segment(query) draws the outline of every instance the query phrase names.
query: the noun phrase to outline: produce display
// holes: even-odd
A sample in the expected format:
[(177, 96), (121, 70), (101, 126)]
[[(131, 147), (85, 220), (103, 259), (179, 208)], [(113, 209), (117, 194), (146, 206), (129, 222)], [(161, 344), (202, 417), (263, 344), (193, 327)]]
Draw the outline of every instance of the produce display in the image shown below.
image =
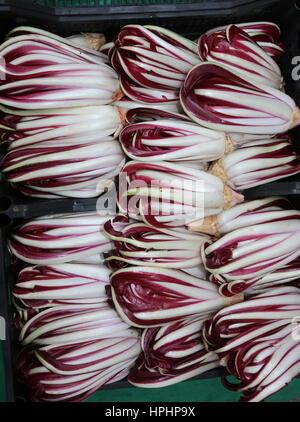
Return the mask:
[(7, 40), (0, 46), (1, 56), (5, 62), (4, 70), (6, 78), (2, 78), (0, 86), (0, 99), (2, 105), (19, 109), (31, 110), (52, 109), (79, 106), (86, 106), (111, 104), (116, 97), (119, 86), (118, 75), (109, 64), (107, 57), (103, 54), (58, 36), (36, 28), (26, 27), (19, 27), (10, 32)]
[(244, 30), (234, 25), (228, 25), (224, 31), (216, 31), (209, 34), (203, 34), (198, 41), (198, 49), (200, 57), (204, 61), (215, 62), (223, 64), (232, 70), (241, 74), (245, 79), (279, 89), (281, 88), (283, 79), (278, 65), (273, 58), (268, 55)]
[[(226, 371), (223, 377), (223, 382), (226, 387), (241, 392), (243, 396), (242, 401), (255, 402), (260, 401), (287, 385), (289, 381), (299, 373), (300, 365), (299, 361), (300, 339), (298, 333), (299, 329), (295, 321), (299, 314), (300, 299), (299, 288), (291, 286), (286, 286), (281, 288), (271, 288), (266, 292), (253, 297), (242, 303), (234, 305), (220, 311), (210, 320), (205, 321), (203, 336), (209, 350), (213, 350), (219, 356), (221, 365), (226, 366)], [(225, 377), (230, 374), (234, 375), (238, 379), (238, 383), (233, 384)]]
[[(153, 162), (165, 160), (167, 161), (186, 162), (203, 162), (216, 160), (233, 149), (233, 141), (224, 133), (218, 131), (214, 131), (197, 125), (184, 115), (148, 108), (139, 108), (128, 111), (126, 115), (126, 125), (120, 134), (119, 139), (124, 151), (129, 158), (139, 161), (146, 161), (150, 159)], [(149, 121), (134, 123), (144, 119)]]
[(202, 61), (197, 52), (197, 44), (167, 29), (149, 25), (144, 26), (138, 25), (128, 25), (122, 28), (108, 53), (113, 67), (119, 74), (121, 87), (125, 95), (138, 102), (155, 103), (177, 102), (179, 98), (179, 90), (184, 79), (188, 71), (195, 65)]
[(104, 235), (103, 226), (108, 217), (99, 216), (96, 212), (91, 213), (64, 214), (54, 215), (50, 215), (36, 218), (16, 228), (12, 231), (8, 246), (12, 253), (22, 261), (38, 265), (59, 264), (76, 260), (80, 260), (93, 255), (109, 251), (112, 246), (112, 242)]
[(34, 111), (5, 109), (6, 114), (3, 119), (3, 125), (8, 128), (2, 140), (9, 151), (2, 163), (2, 172), (10, 183), (22, 193), (29, 196), (45, 198), (68, 197), (92, 197), (99, 196), (103, 191), (100, 186), (101, 182), (112, 179), (118, 174), (125, 161), (125, 157), (119, 144), (114, 137), (121, 127), (120, 117), (116, 109), (110, 105), (102, 106), (76, 107), (70, 108), (39, 110)]
[(183, 269), (195, 267), (202, 263), (201, 254), (201, 245), (210, 237), (204, 234), (188, 232), (184, 229), (180, 231), (171, 229), (159, 229), (141, 222), (131, 222), (127, 216), (119, 215), (112, 219), (108, 220), (104, 225), (104, 232), (106, 236), (114, 242), (115, 249), (105, 254), (106, 262), (112, 270), (127, 264), (134, 265), (147, 265), (153, 267), (176, 268)]
[(178, 320), (196, 315), (209, 314), (233, 302), (242, 300), (243, 295), (236, 295), (231, 298), (228, 298), (219, 294), (218, 290), (214, 284), (186, 273), (180, 270), (159, 268), (155, 268), (140, 266), (134, 266), (118, 270), (113, 273), (111, 277), (111, 295), (116, 309), (123, 319), (131, 325), (142, 328), (161, 326), (169, 322)]
[[(295, 322), (300, 314), (300, 213), (287, 198), (276, 196), (244, 200), (248, 189), (300, 173), (299, 152), (289, 131), (300, 124), (300, 111), (293, 98), (286, 93), (279, 60), (284, 51), (278, 26), (270, 22), (249, 22), (210, 29), (193, 41), (160, 26), (131, 24), (123, 27), (112, 41), (99, 34), (85, 34), (64, 38), (40, 29), (28, 27), (15, 28), (0, 47), (6, 65), (0, 67), (5, 76), (0, 82), (0, 122), (2, 146), (6, 153), (0, 169), (12, 187), (27, 196), (42, 198), (95, 198), (114, 185), (116, 211), (95, 210), (91, 212), (54, 213), (17, 222), (10, 232), (8, 249), (18, 274), (11, 290), (15, 310), (14, 325), (21, 349), (15, 362), (19, 381), (26, 384), (32, 401), (84, 401), (102, 386), (125, 378), (137, 388), (159, 388), (187, 380), (213, 369), (217, 371), (225, 388), (239, 392), (241, 401), (261, 401), (280, 390), (300, 374), (300, 328)], [(237, 378), (235, 383), (229, 382), (229, 375)]]
[(264, 140), (260, 140), (248, 142), (232, 152), (224, 156), (213, 164), (210, 170), (212, 174), (217, 175), (233, 189), (242, 190), (250, 188), (299, 173), (300, 163), (298, 157), (297, 151), (291, 144), (289, 137), (283, 135), (278, 137)]
[(179, 321), (162, 326), (164, 327), (149, 328), (145, 329), (141, 339), (142, 351), (135, 365), (131, 370), (127, 380), (136, 387), (149, 388), (157, 388), (174, 384), (202, 373), (214, 368), (218, 368), (220, 364), (217, 355), (213, 352), (205, 350), (203, 339), (201, 334), (203, 323), (207, 317), (198, 316), (194, 318)]
[(90, 305), (58, 305), (42, 311), (22, 323), (19, 338), (22, 345), (27, 346), (18, 357), (17, 362), (20, 377), (24, 377), (25, 381), (33, 391), (33, 401), (82, 401), (103, 385), (124, 377), (136, 359), (141, 349), (140, 345), (139, 334), (122, 321), (116, 312), (107, 305), (107, 303)]

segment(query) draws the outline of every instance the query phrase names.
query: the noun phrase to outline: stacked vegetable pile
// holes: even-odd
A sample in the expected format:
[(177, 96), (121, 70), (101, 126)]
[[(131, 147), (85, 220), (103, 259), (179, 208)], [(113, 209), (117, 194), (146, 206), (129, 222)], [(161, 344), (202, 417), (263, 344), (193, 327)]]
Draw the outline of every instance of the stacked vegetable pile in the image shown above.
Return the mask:
[(14, 320), (19, 340), (24, 347), (18, 357), (17, 364), (19, 380), (26, 383), (32, 392), (32, 401), (80, 401), (84, 400), (105, 384), (117, 381), (127, 376), (141, 349), (139, 332), (124, 322), (108, 302), (106, 291), (111, 271), (103, 264), (102, 253), (111, 249), (111, 242), (103, 235), (103, 223), (108, 219), (93, 213), (78, 214), (54, 215), (36, 218), (15, 229), (9, 244), (12, 253), (24, 262), (30, 262), (35, 266), (25, 266), (21, 271), (12, 292), (17, 311)]
[[(1, 86), (3, 141), (9, 151), (2, 165), (8, 179), (25, 194), (37, 196), (97, 196), (115, 175), (119, 173), (117, 199), (119, 214), (103, 217), (95, 213), (45, 216), (21, 224), (12, 231), (8, 249), (20, 260), (38, 266), (22, 268), (13, 291), (16, 308), (15, 325), (24, 348), (18, 359), (19, 377), (31, 388), (34, 400), (83, 400), (104, 384), (128, 376), (129, 382), (138, 387), (155, 388), (177, 383), (221, 365), (227, 368), (223, 380), (224, 386), (243, 392), (247, 401), (263, 400), (291, 381), (300, 371), (298, 353), (300, 342), (295, 323), (299, 310), (300, 213), (284, 198), (272, 197), (245, 202), (243, 194), (246, 189), (298, 173), (300, 169), (299, 155), (287, 131), (300, 124), (300, 112), (293, 99), (284, 92), (284, 82), (277, 61), (283, 51), (278, 27), (268, 21), (214, 28), (193, 42), (168, 30), (154, 26), (126, 25), (113, 42), (103, 45), (100, 53), (76, 46), (74, 40), (65, 40), (39, 30), (20, 28), (12, 32), (1, 48), (8, 57), (7, 78)], [(239, 382), (232, 386), (225, 377), (233, 374)], [(48, 59), (42, 54), (45, 44), (52, 52)], [(62, 89), (52, 84), (57, 76), (62, 83)], [(84, 82), (87, 95), (81, 95), (81, 78)], [(47, 89), (36, 91), (41, 84)], [(119, 136), (119, 145), (113, 136)]]
[[(243, 190), (298, 173), (300, 169), (297, 150), (292, 146), (288, 130), (299, 124), (299, 109), (291, 98), (283, 92), (284, 83), (277, 60), (283, 50), (279, 38), (280, 32), (276, 25), (265, 23), (221, 27), (201, 36), (198, 43), (199, 62), (186, 72), (185, 56), (179, 72), (171, 74), (167, 66), (184, 48), (182, 40), (174, 36), (170, 47), (170, 34), (158, 28), (132, 25), (123, 28), (108, 53), (114, 67), (121, 75), (122, 88), (125, 96), (123, 107), (129, 109), (124, 120), (125, 127), (118, 136), (124, 152), (130, 160), (121, 171), (127, 187), (119, 186), (118, 203), (121, 214), (105, 224), (105, 233), (114, 243), (114, 248), (106, 257), (106, 262), (114, 271), (111, 277), (111, 296), (121, 317), (131, 325), (143, 328), (142, 352), (128, 379), (134, 385), (146, 388), (172, 384), (202, 371), (204, 362), (216, 363), (215, 356), (218, 347), (209, 348), (205, 329), (200, 329), (196, 344), (191, 341), (196, 326), (200, 327), (202, 319), (211, 320), (205, 313), (215, 313), (214, 305), (223, 307), (218, 314), (247, 304), (249, 297), (280, 284), (287, 286), (300, 276), (296, 260), (300, 252), (299, 233), (299, 214), (284, 198), (271, 198), (235, 205), (243, 199), (234, 189)], [(158, 89), (177, 94), (174, 78), (182, 78), (180, 72), (185, 73), (179, 92), (180, 105), (176, 112), (165, 108), (165, 103), (173, 103), (170, 95), (159, 96)], [(220, 298), (205, 282), (208, 276), (223, 298), (223, 303), (218, 305)], [(289, 381), (298, 372), (294, 368), (285, 375)], [(193, 350), (197, 350), (198, 369), (194, 365)], [(279, 383), (274, 383), (272, 393), (281, 388)], [(229, 372), (239, 377), (241, 373), (230, 368)], [(193, 239), (188, 229), (200, 235)], [(194, 197), (203, 199), (195, 204)], [(189, 44), (189, 54), (195, 51)], [(257, 392), (263, 387), (257, 382)], [(132, 102), (141, 102), (140, 108)], [(167, 87), (165, 77), (170, 79)]]
[(104, 191), (100, 181), (112, 179), (117, 175), (124, 162), (124, 155), (116, 139), (121, 123), (117, 110), (110, 104), (117, 98), (119, 91), (118, 75), (111, 67), (105, 55), (82, 44), (78, 45), (73, 39), (69, 40), (35, 28), (20, 27), (10, 32), (7, 40), (0, 47), (2, 62), (0, 89), (2, 143), (9, 151), (2, 164), (2, 171), (14, 187), (26, 195), (45, 198), (68, 197), (97, 197)]
[[(226, 371), (223, 375), (223, 383), (227, 388), (244, 393), (241, 401), (256, 402), (262, 400), (286, 386), (300, 371), (300, 363), (299, 354), (300, 348), (299, 323), (300, 289), (292, 286), (286, 286), (281, 288), (273, 288), (242, 303), (220, 311), (209, 321), (205, 322), (204, 335), (209, 349), (218, 354), (222, 364), (226, 367)], [(227, 378), (228, 374), (236, 376), (238, 383), (231, 383)]]
[[(229, 374), (235, 375), (241, 384), (232, 388), (247, 393), (245, 400), (254, 401), (263, 399), (282, 388), (300, 372), (298, 355), (294, 348), (300, 347), (297, 319), (299, 315), (300, 293), (299, 287), (300, 269), (299, 265), (300, 247), (300, 212), (294, 209), (286, 199), (279, 197), (270, 197), (239, 204), (214, 216), (206, 217), (198, 227), (200, 239), (192, 238), (189, 231), (151, 227), (141, 223), (134, 223), (124, 216), (119, 216), (107, 222), (104, 227), (108, 237), (114, 242), (114, 248), (109, 254), (105, 254), (108, 265), (115, 270), (110, 279), (111, 296), (119, 314), (128, 324), (145, 329), (142, 336), (142, 352), (128, 379), (133, 385), (146, 388), (158, 387), (178, 382), (203, 371), (206, 363), (211, 362), (212, 368), (217, 362), (226, 367)], [(251, 344), (252, 333), (255, 328), (255, 341), (261, 345), (263, 337), (273, 330), (273, 320), (287, 327), (276, 343), (281, 348), (281, 341), (287, 341), (286, 346), (290, 348), (289, 356), (285, 360), (281, 370), (273, 360), (273, 352), (283, 357), (285, 349), (277, 350), (277, 345), (265, 360), (263, 348), (253, 346), (253, 355), (247, 354), (244, 359), (251, 358), (256, 366), (255, 374), (269, 375), (266, 379), (258, 377), (261, 381), (254, 382), (254, 370), (250, 368), (241, 373), (243, 367), (236, 358), (236, 353), (246, 353)], [(249, 326), (231, 316), (240, 308), (250, 320)], [(204, 321), (204, 328), (197, 331), (202, 337), (197, 339), (197, 345), (191, 341), (193, 330), (197, 324), (202, 326)], [(228, 336), (229, 330), (223, 323), (223, 315), (229, 315), (229, 322), (232, 326), (232, 337)], [(260, 331), (261, 320), (268, 319), (270, 327), (266, 332)], [(268, 297), (265, 305), (252, 305), (257, 297)], [(221, 343), (213, 342), (218, 334), (217, 329), (225, 332)], [(207, 334), (208, 321), (220, 318), (220, 328), (212, 323)], [(200, 249), (203, 266), (194, 259), (194, 253)], [(199, 368), (194, 366), (193, 351), (196, 346)], [(241, 350), (241, 343), (235, 341), (235, 337), (244, 336), (245, 347)], [(232, 352), (232, 359), (222, 359), (227, 348)], [(267, 305), (274, 306), (274, 316), (270, 316)], [(255, 364), (256, 360), (260, 361), (259, 351), (263, 354), (261, 364)], [(224, 385), (230, 388), (230, 383), (223, 378)], [(215, 359), (214, 353), (218, 354), (219, 360)], [(292, 313), (283, 313), (284, 308)]]
[(211, 274), (211, 280), (219, 284), (223, 294), (228, 295), (238, 293), (256, 284), (261, 277), (288, 264), (298, 257), (300, 245), (300, 212), (291, 208), (290, 204), (279, 198), (269, 198), (239, 205), (233, 209), (225, 212), (220, 216), (220, 220), (226, 220), (225, 234), (214, 242), (204, 244), (202, 248), (202, 258), (205, 266)]

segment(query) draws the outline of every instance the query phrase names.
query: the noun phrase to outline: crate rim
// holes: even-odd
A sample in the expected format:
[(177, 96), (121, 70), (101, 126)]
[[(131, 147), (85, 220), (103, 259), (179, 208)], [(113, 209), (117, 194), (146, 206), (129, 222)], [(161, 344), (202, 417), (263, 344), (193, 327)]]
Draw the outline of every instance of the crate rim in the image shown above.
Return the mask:
[(196, 12), (204, 16), (222, 16), (238, 12), (248, 11), (253, 8), (263, 8), (277, 4), (282, 0), (188, 0), (185, 3), (184, 0), (173, 0), (169, 3), (153, 4), (137, 4), (137, 0), (133, 0), (134, 4), (122, 5), (120, 0), (118, 0), (118, 4), (90, 6), (92, 5), (65, 7), (58, 4), (53, 6), (45, 5), (40, 4), (45, 0), (0, 0), (5, 3), (13, 15), (23, 16), (38, 17), (42, 19), (55, 19), (59, 21), (61, 19), (82, 21), (88, 17), (93, 17), (93, 21), (98, 20), (108, 20), (114, 17), (120, 19), (123, 15), (128, 19), (140, 18), (163, 17), (182, 17), (193, 16)]
[[(190, 16), (199, 17), (207, 15), (219, 17), (226, 17), (233, 13), (235, 17), (239, 16), (240, 9), (244, 13), (256, 7), (258, 13), (260, 8), (282, 3), (282, 0), (233, 0), (229, 1), (223, 0), (219, 1), (215, 0), (211, 1), (206, 0), (201, 3), (174, 3), (150, 5), (117, 6), (81, 7), (75, 7), (72, 13), (69, 8), (55, 7), (49, 8), (37, 4), (38, 1), (30, 0), (0, 0), (0, 13), (3, 9), (10, 10), (12, 16), (38, 18), (51, 23), (82, 23), (89, 22), (140, 18), (149, 19), (153, 17), (158, 18), (186, 17)], [(34, 200), (31, 204), (23, 198), (13, 201), (12, 205), (6, 210), (0, 212), (8, 215), (12, 222), (16, 219), (33, 217), (45, 214), (49, 207), (49, 200)], [(285, 196), (291, 195), (300, 196), (300, 181), (289, 181), (284, 179), (248, 190), (246, 199), (253, 199), (259, 193), (260, 197), (278, 194)], [(77, 212), (94, 209), (96, 199), (79, 200), (66, 198), (52, 200), (51, 205), (62, 207), (56, 212)], [(6, 250), (6, 237), (10, 230), (10, 224), (0, 227), (0, 259), (7, 266), (7, 259), (1, 253)], [(7, 387), (7, 401), (16, 401), (18, 398), (10, 376), (7, 377), (13, 369), (9, 366), (6, 375)], [(104, 387), (103, 389), (114, 389), (132, 386), (127, 381), (121, 381)], [(214, 4), (219, 7), (223, 4), (227, 4), (229, 8), (221, 10), (203, 9), (198, 7), (204, 4)], [(6, 339), (6, 348), (5, 355), (8, 366), (11, 356), (12, 343)], [(7, 286), (7, 281), (0, 264), (0, 278), (5, 277), (5, 283), (1, 291), (4, 299)], [(216, 376), (216, 370), (212, 370), (195, 379), (202, 379)], [(7, 192), (3, 193), (6, 183), (1, 182), (0, 189), (0, 202), (2, 196), (11, 195)], [(284, 5), (294, 4), (294, 0), (288, 0)], [(170, 10), (171, 5), (176, 6), (176, 10)], [(82, 15), (83, 9), (89, 12)], [(0, 310), (2, 311), (0, 296)], [(41, 208), (36, 208), (39, 203)], [(96, 8), (98, 13), (94, 14)], [(134, 7), (139, 10), (134, 11)]]

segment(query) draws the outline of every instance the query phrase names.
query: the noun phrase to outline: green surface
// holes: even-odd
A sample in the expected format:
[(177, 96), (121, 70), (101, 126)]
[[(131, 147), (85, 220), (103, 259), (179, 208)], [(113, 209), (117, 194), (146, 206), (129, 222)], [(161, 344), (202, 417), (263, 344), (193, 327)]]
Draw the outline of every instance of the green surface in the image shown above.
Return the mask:
[[(219, 378), (211, 378), (211, 379), (192, 381), (187, 381), (173, 386), (156, 389), (142, 389), (133, 387), (116, 390), (100, 390), (87, 400), (87, 402), (238, 402), (240, 394), (226, 390), (222, 385)], [(295, 379), (285, 388), (268, 399), (265, 402), (286, 402), (300, 396), (300, 379)]]

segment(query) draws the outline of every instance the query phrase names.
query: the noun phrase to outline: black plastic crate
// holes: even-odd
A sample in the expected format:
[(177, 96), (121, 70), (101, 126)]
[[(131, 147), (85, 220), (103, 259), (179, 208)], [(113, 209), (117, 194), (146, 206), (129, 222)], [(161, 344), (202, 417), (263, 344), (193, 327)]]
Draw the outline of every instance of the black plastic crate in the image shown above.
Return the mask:
[[(0, 316), (5, 318), (6, 324), (6, 339), (3, 343), (3, 350), (5, 365), (6, 396), (8, 402), (25, 401), (29, 401), (28, 391), (24, 385), (17, 382), (16, 363), (16, 359), (17, 355), (20, 350), (20, 345), (15, 335), (13, 323), (14, 306), (12, 302), (11, 289), (17, 277), (13, 264), (13, 260), (7, 248), (7, 240), (10, 234), (12, 227), (24, 221), (24, 218), (30, 218), (34, 216), (49, 214), (49, 213), (90, 211), (94, 211), (96, 206), (96, 200), (75, 201), (69, 200), (58, 200), (42, 201), (26, 206), (25, 204), (15, 205), (16, 210), (11, 209), (9, 214), (4, 215), (0, 215), (0, 245)], [(300, 209), (300, 182), (284, 181), (285, 182), (272, 183), (244, 191), (245, 199), (252, 199), (261, 198), (274, 195), (281, 195), (289, 199), (295, 208)], [(216, 368), (192, 379), (204, 379), (221, 376), (222, 368)], [(132, 387), (127, 381), (123, 380), (103, 387), (103, 389), (112, 389)]]
[[(121, 27), (127, 23), (132, 23), (132, 12), (137, 17), (140, 24), (159, 24), (176, 31), (192, 39), (198, 36), (209, 28), (230, 23), (270, 20), (278, 24), (281, 29), (286, 51), (279, 63), (286, 82), (286, 90), (300, 107), (300, 71), (298, 80), (293, 80), (291, 76), (294, 66), (292, 59), (298, 55), (300, 63), (300, 5), (300, 1), (288, 0), (238, 0), (226, 1), (214, 0), (210, 1), (196, 0), (2, 0), (10, 4), (11, 13), (8, 17), (1, 13), (3, 24), (0, 28), (0, 36), (4, 37), (8, 30), (18, 25), (30, 25), (49, 30), (64, 36), (72, 35), (77, 32), (91, 31), (104, 32), (108, 40), (118, 33)], [(93, 206), (96, 200), (60, 199), (52, 200), (32, 199), (12, 190), (6, 182), (2, 181), (0, 185), (0, 227), (2, 218), (29, 217), (42, 214), (54, 205), (58, 212), (79, 211)], [(300, 175), (279, 181), (278, 192), (289, 194), (299, 191)], [(296, 145), (300, 135), (300, 127), (290, 132)], [(121, 15), (114, 12), (118, 7), (116, 3), (120, 4), (124, 1), (129, 6), (122, 6), (123, 11)], [(153, 15), (150, 7), (155, 2), (154, 6), (160, 10)], [(114, 2), (104, 14), (107, 2)], [(271, 191), (276, 192), (276, 181), (272, 186)], [(176, 17), (169, 16), (174, 7)], [(266, 188), (262, 187), (257, 188), (259, 192)], [(72, 3), (74, 7), (65, 7)], [(165, 1), (161, 5), (158, 1)], [(0, 153), (0, 159), (4, 152)], [(189, 17), (192, 13), (193, 18)], [(268, 188), (264, 191), (269, 192)]]
[(212, 21), (214, 26), (223, 25), (225, 21), (233, 23), (238, 21), (261, 20), (269, 20), (275, 16), (281, 16), (283, 10), (293, 1), (287, 0), (2, 0), (9, 4), (9, 9), (17, 24), (36, 25), (63, 35), (70, 35), (76, 32), (84, 31), (93, 32), (104, 32), (111, 38), (119, 28), (127, 23), (148, 23), (165, 26), (171, 29), (179, 31), (184, 35), (196, 35), (211, 27)]
[[(21, 347), (15, 334), (13, 316), (15, 311), (12, 299), (11, 290), (17, 276), (15, 269), (14, 259), (10, 254), (7, 247), (7, 241), (12, 227), (24, 221), (23, 219), (17, 218), (11, 220), (10, 224), (4, 227), (0, 228), (0, 317), (4, 318), (6, 322), (6, 340), (2, 342), (3, 354), (5, 366), (5, 376), (6, 402), (26, 402), (30, 401), (29, 392), (26, 386), (17, 381), (16, 359)], [(106, 385), (101, 389), (115, 389), (132, 387), (132, 385), (125, 379), (114, 383)], [(192, 379), (206, 379), (220, 376), (222, 368), (216, 368)]]
[[(0, 316), (4, 318), (6, 322), (6, 340), (2, 342), (3, 351), (5, 366), (5, 376), (6, 402), (25, 402), (30, 400), (28, 391), (25, 385), (21, 384), (17, 381), (16, 360), (17, 355), (21, 348), (15, 334), (13, 321), (14, 307), (12, 302), (11, 289), (16, 279), (17, 275), (14, 269), (13, 259), (8, 250), (7, 245), (7, 241), (12, 227), (24, 221), (24, 218), (11, 218), (9, 223), (0, 229)], [(245, 199), (261, 198), (267, 196), (280, 194), (283, 195), (287, 184), (283, 183), (276, 186), (273, 184), (266, 185), (262, 190), (254, 190), (247, 195)], [(192, 380), (205, 379), (219, 377), (224, 369), (222, 368), (217, 368), (211, 370), (192, 379)], [(285, 195), (291, 202), (295, 208), (300, 209), (300, 197), (299, 193), (300, 187), (298, 183), (298, 190), (294, 193), (289, 195)], [(105, 386), (101, 389), (115, 389), (133, 387), (125, 380), (124, 380)], [(53, 212), (71, 212), (70, 203), (64, 208), (52, 208)], [(95, 210), (95, 202), (93, 207), (90, 202), (88, 209), (84, 207), (84, 210)], [(50, 207), (48, 203), (48, 214)], [(36, 211), (35, 215), (39, 214)], [(45, 209), (44, 212), (41, 215), (45, 214)]]
[(243, 15), (249, 16), (253, 13), (257, 14), (261, 11), (271, 10), (278, 3), (278, 0), (1, 0), (9, 3), (12, 12), (29, 19), (36, 18), (48, 21), (51, 26), (51, 22), (75, 23), (77, 22), (82, 23), (87, 21), (104, 23), (102, 21), (120, 21), (136, 19), (154, 19), (174, 18), (192, 16), (213, 17), (216, 21), (218, 18), (221, 22), (225, 16), (235, 16), (239, 18)]
[(11, 0), (0, 0), (0, 12), (9, 12), (11, 8), (10, 1)]
[[(293, 69), (292, 58), (300, 54), (300, 12), (295, 1), (289, 0), (265, 0), (249, 1), (237, 0), (227, 1), (167, 0), (163, 3), (157, 0), (96, 0), (0, 0), (0, 9), (1, 23), (0, 36), (4, 36), (7, 31), (18, 25), (27, 25), (36, 26), (66, 36), (79, 32), (104, 32), (108, 40), (114, 36), (122, 26), (128, 23), (134, 23), (160, 25), (176, 31), (192, 39), (209, 29), (219, 25), (242, 22), (270, 20), (278, 24), (282, 31), (282, 39), (285, 45), (286, 52), (281, 59), (280, 66), (287, 84), (286, 89), (300, 107), (300, 82), (292, 79), (291, 74)], [(6, 181), (0, 181), (0, 313), (7, 321), (6, 339), (3, 343), (7, 400), (11, 402), (27, 400), (27, 390), (16, 382), (15, 357), (19, 349), (19, 345), (13, 330), (13, 309), (10, 292), (16, 276), (12, 268), (12, 261), (7, 249), (7, 238), (12, 227), (23, 219), (51, 213), (90, 211), (95, 210), (97, 199), (59, 199), (45, 200), (26, 197), (13, 190)], [(292, 177), (244, 191), (245, 199), (251, 199), (274, 195), (286, 196), (300, 210), (300, 177), (297, 175)], [(207, 378), (217, 376), (220, 372), (219, 368), (195, 378)], [(125, 380), (105, 387), (110, 389), (130, 386)], [(300, 133), (300, 129), (296, 128), (291, 133), (295, 143)], [(73, 2), (74, 7), (64, 7)]]

